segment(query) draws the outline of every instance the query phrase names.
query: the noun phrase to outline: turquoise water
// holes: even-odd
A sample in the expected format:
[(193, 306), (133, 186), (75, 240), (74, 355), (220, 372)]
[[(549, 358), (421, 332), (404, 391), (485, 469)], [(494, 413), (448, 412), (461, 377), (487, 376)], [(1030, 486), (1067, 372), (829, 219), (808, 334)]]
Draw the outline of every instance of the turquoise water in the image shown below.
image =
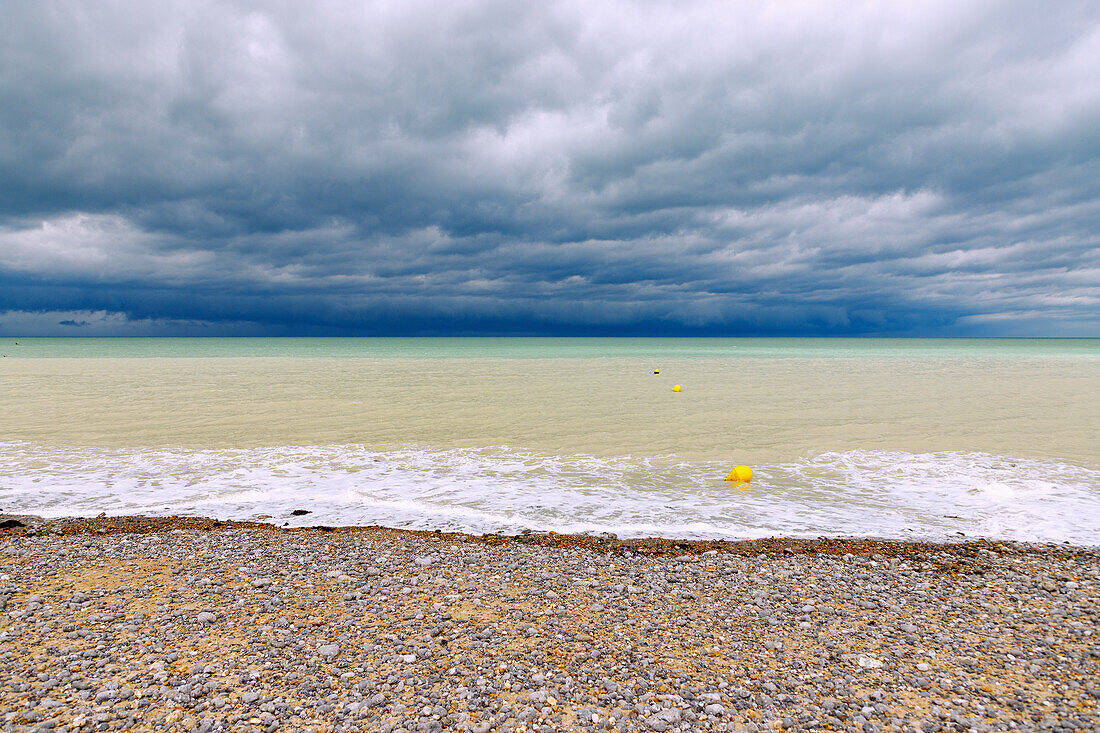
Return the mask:
[[(0, 509), (46, 515), (116, 513), (192, 514), (296, 523), (367, 524), (483, 532), (535, 529), (692, 537), (863, 535), (929, 539), (988, 537), (1100, 545), (1100, 340), (954, 339), (556, 339), (547, 338), (179, 339), (2, 339), (0, 349)], [(730, 468), (744, 462), (756, 471), (748, 486), (723, 481)], [(295, 507), (313, 511), (303, 519), (289, 516)]]
[(607, 357), (662, 358), (772, 358), (936, 357), (1071, 358), (1100, 358), (1100, 339), (934, 339), (842, 338), (469, 338), (33, 338), (0, 340), (0, 349), (11, 358), (162, 358), (249, 357), (370, 358), (603, 358)]

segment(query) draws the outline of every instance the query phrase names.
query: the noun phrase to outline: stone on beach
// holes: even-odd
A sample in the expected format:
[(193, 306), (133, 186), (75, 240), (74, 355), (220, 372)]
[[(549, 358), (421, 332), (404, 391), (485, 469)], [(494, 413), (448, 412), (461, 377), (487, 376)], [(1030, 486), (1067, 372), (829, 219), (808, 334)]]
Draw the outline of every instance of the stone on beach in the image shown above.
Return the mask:
[(982, 542), (948, 545), (847, 540), (763, 540), (745, 544), (536, 535), (485, 538), (376, 528), (283, 530), (267, 525), (200, 520), (105, 518), (43, 522), (35, 536), (18, 527), (0, 534), (0, 598), (9, 610), (0, 617), (0, 731), (49, 727), (88, 730), (354, 730), (403, 731), (469, 730), (748, 731), (831, 729), (874, 731), (1089, 729), (1098, 717), (1097, 601), (1100, 575), (1097, 549)]

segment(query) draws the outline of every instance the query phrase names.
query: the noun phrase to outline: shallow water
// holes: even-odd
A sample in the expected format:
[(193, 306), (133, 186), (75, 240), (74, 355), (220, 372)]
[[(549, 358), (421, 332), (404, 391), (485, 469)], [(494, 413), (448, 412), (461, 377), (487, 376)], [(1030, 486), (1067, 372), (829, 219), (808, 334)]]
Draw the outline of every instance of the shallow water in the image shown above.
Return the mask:
[[(51, 515), (107, 513), (195, 513), (235, 519), (272, 515), (276, 521), (379, 524), (478, 531), (514, 531), (525, 528), (691, 537), (862, 535), (938, 539), (974, 536), (1100, 544), (1100, 344), (1091, 340), (684, 339), (19, 339), (0, 346), (0, 508)], [(721, 480), (736, 463), (751, 464), (757, 473), (747, 488)], [(296, 521), (286, 515), (299, 506), (315, 513)]]

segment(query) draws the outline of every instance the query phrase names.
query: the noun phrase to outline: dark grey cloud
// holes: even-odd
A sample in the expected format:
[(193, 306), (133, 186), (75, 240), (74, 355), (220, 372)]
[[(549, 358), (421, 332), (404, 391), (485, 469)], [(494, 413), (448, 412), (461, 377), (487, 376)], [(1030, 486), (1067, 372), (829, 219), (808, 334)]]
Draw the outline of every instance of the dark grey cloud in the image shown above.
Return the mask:
[(13, 3), (0, 30), (0, 330), (75, 332), (196, 333), (808, 333), (1100, 335), (1100, 12), (1093, 3), (732, 4), (723, 2), (669, 3), (221, 3)]

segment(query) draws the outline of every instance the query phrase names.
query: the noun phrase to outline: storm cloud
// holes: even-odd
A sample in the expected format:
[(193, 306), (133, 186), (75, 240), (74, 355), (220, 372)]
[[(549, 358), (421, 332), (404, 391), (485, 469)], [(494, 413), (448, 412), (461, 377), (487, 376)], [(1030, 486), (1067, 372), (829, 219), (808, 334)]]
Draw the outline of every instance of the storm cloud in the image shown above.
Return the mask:
[(1093, 2), (1036, 3), (422, 2), (9, 2), (0, 31), (0, 334), (709, 334), (1100, 335), (1100, 8)]

